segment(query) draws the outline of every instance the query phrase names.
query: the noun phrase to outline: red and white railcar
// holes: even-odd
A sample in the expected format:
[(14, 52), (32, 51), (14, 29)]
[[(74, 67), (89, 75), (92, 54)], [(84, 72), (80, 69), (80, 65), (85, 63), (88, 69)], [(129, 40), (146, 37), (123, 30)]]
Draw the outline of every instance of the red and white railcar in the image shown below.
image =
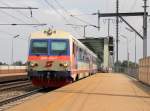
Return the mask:
[(55, 31), (49, 30), (45, 31), (37, 32), (31, 34), (30, 46), (29, 50), (28, 63), (29, 63), (28, 68), (28, 75), (32, 81), (32, 82), (35, 86), (42, 87), (59, 87), (67, 84), (90, 75), (96, 73), (97, 69), (97, 56), (78, 40), (70, 34), (67, 32), (62, 31), (58, 30)]

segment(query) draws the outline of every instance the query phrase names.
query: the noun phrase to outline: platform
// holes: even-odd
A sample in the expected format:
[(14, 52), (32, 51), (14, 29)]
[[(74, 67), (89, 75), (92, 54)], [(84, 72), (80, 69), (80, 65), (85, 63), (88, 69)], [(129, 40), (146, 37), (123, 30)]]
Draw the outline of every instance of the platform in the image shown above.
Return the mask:
[(7, 74), (0, 74), (0, 83), (10, 81), (19, 80), (23, 79), (27, 79), (27, 73), (11, 73)]
[(9, 111), (150, 111), (150, 87), (144, 85), (144, 84), (140, 83), (134, 79), (122, 74), (107, 74), (109, 73), (101, 74), (100, 73), (84, 79), (74, 83), (48, 93), (33, 100), (30, 100), (23, 103), (8, 110)]

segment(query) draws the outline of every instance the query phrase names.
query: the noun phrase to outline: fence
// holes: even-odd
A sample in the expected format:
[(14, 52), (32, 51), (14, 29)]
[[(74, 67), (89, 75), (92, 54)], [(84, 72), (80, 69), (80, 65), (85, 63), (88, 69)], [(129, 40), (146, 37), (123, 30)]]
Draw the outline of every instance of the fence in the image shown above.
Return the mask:
[(138, 79), (139, 68), (137, 67), (128, 67), (130, 68), (119, 66), (115, 66), (113, 69), (114, 72), (127, 74), (128, 75), (136, 79)]
[(0, 66), (0, 74), (4, 74), (13, 73), (22, 73), (26, 72), (27, 68), (26, 66)]
[(146, 84), (150, 85), (150, 57), (146, 57), (148, 58), (140, 59), (139, 66), (139, 76), (138, 76), (140, 81)]

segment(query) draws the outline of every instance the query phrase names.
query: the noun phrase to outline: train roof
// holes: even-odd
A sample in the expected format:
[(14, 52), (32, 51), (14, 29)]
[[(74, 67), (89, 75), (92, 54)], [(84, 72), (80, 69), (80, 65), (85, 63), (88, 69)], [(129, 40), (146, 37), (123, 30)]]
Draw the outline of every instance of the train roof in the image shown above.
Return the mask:
[(88, 50), (89, 53), (96, 57), (97, 57), (95, 53), (94, 53), (81, 42), (75, 37), (69, 33), (62, 30), (54, 30), (56, 31), (48, 30), (41, 30), (43, 31), (39, 31), (31, 33), (31, 39), (46, 39), (53, 38), (58, 39), (56, 38), (61, 38), (66, 39), (64, 38), (68, 39), (72, 39), (76, 41), (76, 42), (80, 47), (85, 49)]
[(31, 39), (41, 39), (45, 38), (43, 39), (55, 38), (53, 37), (57, 38), (60, 37), (58, 38), (62, 37), (60, 38), (65, 38), (70, 35), (69, 33), (64, 31), (60, 30), (51, 31), (51, 32), (48, 30), (41, 30), (43, 31), (39, 31), (31, 33)]

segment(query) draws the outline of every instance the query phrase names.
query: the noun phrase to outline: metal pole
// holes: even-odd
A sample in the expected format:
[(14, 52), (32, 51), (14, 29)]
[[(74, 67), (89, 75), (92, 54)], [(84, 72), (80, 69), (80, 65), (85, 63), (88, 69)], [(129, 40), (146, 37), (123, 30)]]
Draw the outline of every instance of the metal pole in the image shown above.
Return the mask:
[(11, 65), (13, 65), (13, 39), (15, 38), (12, 38), (12, 49), (11, 60)]
[[(136, 48), (137, 50), (136, 45), (136, 39), (137, 33), (135, 31), (135, 69), (136, 67)], [(132, 30), (126, 27), (127, 30), (131, 32), (134, 32), (134, 30)]]
[(143, 57), (147, 57), (147, 13), (146, 15), (147, 9), (147, 0), (144, 0), (144, 12), (143, 25)]
[(84, 30), (84, 34), (83, 37), (86, 38), (86, 32), (85, 32), (87, 25), (85, 25), (83, 26)]
[(30, 34), (27, 41), (28, 42), (27, 46), (28, 44), (27, 53), (27, 57), (29, 55), (30, 51), (30, 44), (31, 34)]
[(110, 35), (110, 19), (108, 19), (108, 38)]
[(127, 71), (129, 74), (129, 42), (128, 37), (127, 37), (123, 35), (121, 35), (122, 37), (126, 39), (127, 43)]
[(129, 45), (128, 38), (126, 36), (127, 44), (127, 64), (128, 74), (129, 72)]
[(98, 32), (100, 29), (100, 11), (98, 9)]
[(136, 48), (137, 50), (136, 45), (136, 32), (135, 34), (135, 69), (136, 67), (136, 56), (137, 58), (136, 53)]
[(118, 62), (118, 42), (119, 38), (118, 37), (119, 33), (118, 35), (119, 29), (119, 14), (118, 16), (119, 10), (119, 0), (116, 0), (116, 15), (117, 13), (116, 20), (116, 62)]
[(13, 44), (13, 39), (17, 38), (19, 35), (17, 35), (13, 37), (12, 40), (12, 51), (11, 58), (11, 62), (12, 66), (14, 61), (13, 60), (14, 53), (13, 55), (14, 51)]

